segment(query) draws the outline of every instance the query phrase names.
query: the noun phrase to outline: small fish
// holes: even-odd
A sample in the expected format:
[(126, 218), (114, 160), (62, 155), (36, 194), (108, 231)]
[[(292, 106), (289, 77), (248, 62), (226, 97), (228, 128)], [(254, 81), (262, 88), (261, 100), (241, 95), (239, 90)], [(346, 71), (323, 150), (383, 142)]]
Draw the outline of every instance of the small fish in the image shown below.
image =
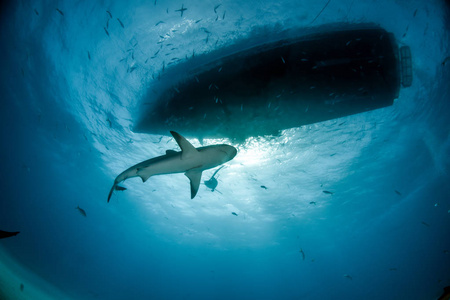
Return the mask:
[(124, 27), (124, 26), (120, 19), (118, 17), (117, 19), (120, 24), (123, 29)]
[(108, 122), (110, 128), (112, 128), (112, 123), (110, 119), (109, 118), (105, 121)]
[(110, 11), (106, 10), (106, 11), (110, 18), (112, 18), (112, 15)]
[(450, 251), (446, 250), (443, 250), (443, 253), (446, 254), (450, 254)]
[(130, 68), (129, 68), (128, 72), (131, 73), (138, 67), (135, 65), (134, 65)]
[(87, 216), (85, 210), (84, 210), (78, 206), (76, 208), (80, 213), (82, 215), (85, 217)]
[(299, 251), (302, 255), (303, 262), (305, 259), (305, 254), (303, 250), (302, 251), (302, 247)]
[(88, 50), (87, 52), (89, 61), (90, 60), (91, 60), (90, 52)]
[(160, 137), (158, 142), (152, 142), (155, 144), (160, 143), (163, 137), (162, 136)]
[(34, 11), (37, 16), (39, 16), (39, 14), (37, 10), (35, 8)]
[(423, 221), (420, 223), (427, 227), (429, 227), (431, 226), (427, 223)]
[(164, 21), (160, 21), (156, 23), (155, 26), (157, 26), (163, 23), (166, 23)]
[(283, 57), (281, 55), (281, 59), (283, 63), (284, 65), (285, 63), (285, 61)]
[(417, 8), (414, 12), (413, 17), (416, 17), (418, 10)]
[(400, 196), (402, 195), (401, 192), (400, 192), (397, 190), (395, 190), (395, 193)]
[(407, 25), (405, 32), (402, 37), (405, 37), (409, 29), (409, 25)]
[(223, 21), (225, 19), (226, 11), (225, 10), (222, 17)]
[(9, 232), (0, 230), (0, 239), (5, 238), (6, 238), (10, 237), (15, 236), (21, 232)]
[(217, 13), (217, 9), (223, 4), (219, 4), (214, 7), (214, 12)]
[(262, 185), (260, 187), (266, 190), (268, 189), (266, 186)]
[(237, 216), (238, 216), (238, 214), (234, 212), (233, 212), (230, 214)]
[(332, 195), (333, 193), (334, 192), (326, 191), (328, 190), (323, 190), (323, 193)]
[(23, 292), (24, 288), (24, 286), (21, 282), (20, 287), (20, 291)]
[(127, 188), (117, 185), (115, 187), (116, 192), (117, 191), (123, 191), (127, 189)]
[(110, 36), (108, 31), (104, 26), (104, 30), (107, 35)]
[(351, 280), (352, 280), (352, 276), (351, 276), (347, 274), (346, 274), (343, 276)]
[(184, 8), (184, 4), (182, 4), (182, 7), (180, 9), (174, 10), (177, 11), (181, 12), (181, 18), (183, 15), (184, 11), (188, 10), (186, 9), (188, 8)]
[(442, 63), (442, 64), (444, 67), (449, 60), (450, 62), (450, 56), (448, 57), (446, 57)]
[(203, 28), (199, 28), (202, 29), (205, 33), (210, 34), (211, 32), (204, 27), (201, 27)]
[(316, 202), (314, 201), (312, 201), (308, 204), (311, 204), (316, 205)]
[(60, 10), (57, 8), (56, 7), (56, 11), (58, 11), (63, 17), (64, 15), (64, 13)]

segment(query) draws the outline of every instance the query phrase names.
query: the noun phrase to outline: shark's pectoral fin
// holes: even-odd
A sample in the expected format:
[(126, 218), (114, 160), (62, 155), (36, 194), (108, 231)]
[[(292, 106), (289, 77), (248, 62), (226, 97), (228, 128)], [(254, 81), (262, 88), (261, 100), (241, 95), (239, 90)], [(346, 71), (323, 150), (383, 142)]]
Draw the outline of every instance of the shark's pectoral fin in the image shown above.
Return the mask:
[(193, 199), (196, 195), (198, 191), (200, 185), (202, 173), (202, 171), (194, 170), (196, 171), (188, 171), (184, 174), (190, 179), (191, 193), (191, 199)]
[(172, 135), (175, 139), (182, 151), (181, 158), (182, 160), (191, 158), (192, 157), (196, 155), (198, 155), (198, 150), (188, 141), (182, 136), (174, 131), (170, 131)]

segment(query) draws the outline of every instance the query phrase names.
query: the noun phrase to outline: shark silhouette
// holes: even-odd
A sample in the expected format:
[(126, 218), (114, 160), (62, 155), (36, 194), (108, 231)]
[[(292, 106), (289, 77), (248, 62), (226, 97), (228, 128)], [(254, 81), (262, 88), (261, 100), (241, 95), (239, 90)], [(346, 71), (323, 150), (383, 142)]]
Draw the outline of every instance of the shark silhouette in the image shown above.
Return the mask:
[(9, 232), (0, 230), (0, 239), (10, 237), (15, 236), (21, 232)]
[(144, 161), (133, 166), (120, 173), (116, 178), (108, 196), (108, 203), (113, 193), (117, 188), (119, 183), (129, 178), (140, 176), (144, 183), (150, 177), (156, 175), (179, 173), (184, 173), (190, 179), (191, 193), (191, 200), (195, 197), (198, 191), (201, 180), (202, 171), (213, 168), (229, 161), (236, 156), (237, 150), (233, 146), (222, 144), (196, 148), (182, 136), (174, 131), (169, 131), (176, 141), (181, 149), (181, 152), (171, 150), (167, 150), (165, 155), (157, 157)]
[(221, 166), (220, 168), (216, 170), (209, 180), (204, 181), (205, 185), (209, 188), (214, 192), (218, 184), (218, 182), (215, 176), (224, 166)]

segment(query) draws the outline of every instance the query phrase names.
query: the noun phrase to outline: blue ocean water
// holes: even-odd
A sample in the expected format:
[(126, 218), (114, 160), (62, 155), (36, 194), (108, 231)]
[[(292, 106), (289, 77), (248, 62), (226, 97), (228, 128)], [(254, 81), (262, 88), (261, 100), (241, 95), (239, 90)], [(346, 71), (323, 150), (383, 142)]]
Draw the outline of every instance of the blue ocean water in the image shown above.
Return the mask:
[[(450, 96), (449, 26), (449, 1), (364, 1), (342, 0), (320, 1), (199, 1), (180, 2), (169, 0), (131, 1), (11, 1), (1, 6), (1, 107), (0, 111), (1, 173), (0, 230), (21, 232), (17, 236), (0, 240), (0, 299), (437, 299), (445, 286), (450, 285)], [(115, 177), (129, 166), (178, 147), (171, 137), (134, 132), (133, 126), (149, 90), (160, 88), (158, 78), (163, 69), (193, 53), (204, 54), (244, 40), (261, 28), (296, 30), (335, 22), (372, 22), (394, 34), (399, 45), (409, 45), (413, 54), (413, 86), (402, 89), (393, 106), (343, 118), (285, 130), (278, 136), (256, 136), (243, 141), (190, 139), (195, 147), (223, 142), (238, 148), (238, 155), (217, 173), (218, 185), (214, 193), (203, 184), (196, 198), (190, 200), (189, 181), (182, 173), (153, 177), (143, 184), (139, 178), (126, 181), (127, 191), (115, 193), (109, 204), (106, 199)], [(203, 173), (203, 180), (210, 179), (214, 169)], [(85, 217), (76, 209), (77, 205), (87, 213)], [(181, 17), (180, 7), (187, 8)]]

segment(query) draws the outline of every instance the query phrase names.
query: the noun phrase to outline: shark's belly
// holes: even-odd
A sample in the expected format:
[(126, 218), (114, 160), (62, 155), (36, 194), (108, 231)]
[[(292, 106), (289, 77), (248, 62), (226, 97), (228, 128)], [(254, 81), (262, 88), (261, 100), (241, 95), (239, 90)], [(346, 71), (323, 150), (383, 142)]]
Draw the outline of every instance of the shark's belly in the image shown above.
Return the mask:
[(148, 172), (152, 175), (157, 175), (177, 173), (182, 173), (188, 170), (193, 167), (193, 163), (189, 161), (183, 160), (181, 159), (181, 155), (177, 155), (177, 156), (166, 159), (152, 164), (146, 168)]
[(177, 155), (172, 157), (159, 161), (150, 165), (140, 172), (137, 173), (145, 173), (150, 176), (157, 175), (179, 173), (184, 173), (191, 170), (197, 170), (201, 171), (212, 168), (217, 166), (221, 163), (215, 160), (208, 157), (202, 156), (195, 157), (191, 158), (182, 159), (181, 155)]

